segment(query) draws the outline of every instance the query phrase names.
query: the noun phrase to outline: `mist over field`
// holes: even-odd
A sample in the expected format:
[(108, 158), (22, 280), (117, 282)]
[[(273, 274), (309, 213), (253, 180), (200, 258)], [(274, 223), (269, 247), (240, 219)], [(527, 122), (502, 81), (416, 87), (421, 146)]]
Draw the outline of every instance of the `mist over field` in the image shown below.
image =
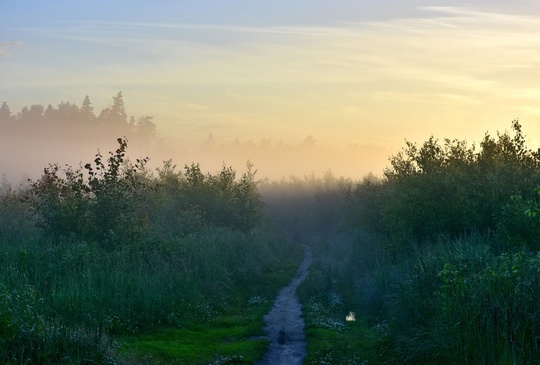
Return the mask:
[[(162, 166), (163, 162), (170, 160), (180, 168), (198, 162), (203, 170), (214, 173), (224, 165), (231, 166), (242, 171), (249, 160), (257, 170), (259, 179), (276, 180), (287, 179), (291, 177), (318, 176), (330, 171), (335, 175), (358, 179), (369, 173), (381, 175), (388, 162), (391, 149), (380, 146), (353, 143), (343, 146), (332, 146), (319, 143), (316, 136), (308, 135), (296, 142), (266, 139), (254, 140), (221, 140), (211, 132), (202, 141), (183, 135), (183, 140), (190, 140), (185, 145), (160, 131), (159, 122), (148, 116), (129, 116), (123, 105), (123, 94), (113, 97), (113, 103), (99, 113), (94, 113), (90, 98), (86, 98), (87, 117), (84, 107), (72, 102), (61, 102), (55, 106), (49, 105), (45, 108), (41, 103), (30, 104), (19, 111), (11, 112), (7, 100), (3, 106), (3, 112), (0, 116), (0, 171), (11, 183), (17, 183), (26, 178), (36, 179), (50, 163), (75, 167), (93, 160), (98, 151), (105, 156), (115, 149), (116, 139), (124, 136), (128, 139), (129, 149), (128, 153), (131, 159), (150, 157), (149, 168), (153, 169)], [(118, 118), (106, 114), (115, 108), (114, 100), (121, 104)], [(287, 141), (292, 139), (288, 136), (284, 136)]]

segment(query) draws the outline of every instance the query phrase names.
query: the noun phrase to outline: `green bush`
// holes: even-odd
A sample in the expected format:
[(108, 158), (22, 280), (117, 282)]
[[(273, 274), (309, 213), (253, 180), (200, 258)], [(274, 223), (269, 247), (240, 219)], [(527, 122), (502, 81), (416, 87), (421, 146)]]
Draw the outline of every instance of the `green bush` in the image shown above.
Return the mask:
[(74, 169), (69, 166), (62, 170), (55, 163), (44, 169), (44, 174), (41, 179), (32, 183), (27, 193), (33, 203), (37, 222), (49, 236), (58, 239), (73, 235), (92, 242), (97, 242), (104, 247), (112, 249), (137, 239), (142, 234), (144, 201), (148, 187), (145, 180), (144, 167), (148, 159), (138, 159), (135, 165), (126, 160), (127, 140), (118, 138), (119, 147), (114, 153), (110, 152), (110, 156), (105, 164), (99, 151), (95, 157), (93, 166), (90, 162), (85, 165), (86, 177), (81, 169)]
[(496, 140), (487, 134), (480, 144), (480, 151), (462, 141), (445, 139), (443, 146), (433, 136), (421, 146), (408, 142), (405, 149), (390, 159), (391, 166), (385, 170), (385, 180), (375, 184), (368, 180), (342, 192), (348, 201), (344, 214), (349, 217), (348, 222), (349, 227), (372, 230), (387, 236), (389, 241), (406, 248), (414, 241), (423, 242), (442, 234), (457, 237), (476, 232), (498, 232), (509, 238), (509, 244), (535, 246), (538, 242), (534, 239), (539, 229), (526, 220), (517, 209), (526, 210), (528, 202), (534, 199), (534, 189), (537, 183), (540, 164), (539, 154), (527, 148), (519, 122), (515, 120), (512, 124), (513, 133), (499, 133)]
[(433, 137), (419, 146), (411, 142), (398, 154), (392, 157), (383, 179), (367, 178), (358, 183), (339, 186), (343, 204), (339, 205), (346, 234), (335, 230), (328, 248), (320, 255), (324, 257), (340, 252), (339, 257), (332, 257), (313, 274), (317, 281), (305, 281), (312, 293), (302, 298), (307, 303), (325, 300), (325, 293), (332, 292), (347, 300), (348, 306), (363, 314), (364, 326), (376, 334), (376, 351), (385, 352), (383, 357), (368, 357), (370, 362), (409, 364), (457, 364), (498, 363), (531, 364), (540, 362), (539, 342), (540, 334), (540, 302), (538, 260), (540, 221), (538, 217), (538, 191), (534, 190), (539, 180), (540, 152), (527, 149), (519, 121), (513, 121), (512, 126), (513, 133), (500, 133), (494, 138), (487, 133), (477, 149), (463, 141), (445, 139), (442, 145)]
[(171, 161), (164, 163), (155, 176), (145, 168), (147, 158), (131, 164), (126, 156), (127, 140), (118, 138), (119, 148), (105, 161), (98, 152), (94, 161), (78, 169), (50, 165), (42, 178), (16, 191), (3, 188), (0, 203), (0, 239), (3, 249), (0, 261), (0, 363), (111, 363), (117, 352), (115, 338), (151, 332), (158, 327), (211, 326), (214, 318), (240, 312), (253, 302), (269, 304), (279, 288), (289, 280), (301, 258), (301, 246), (292, 243), (280, 230), (262, 217), (262, 207), (252, 166), (237, 180), (235, 170), (226, 166), (216, 174), (203, 174), (196, 163), (177, 173)]

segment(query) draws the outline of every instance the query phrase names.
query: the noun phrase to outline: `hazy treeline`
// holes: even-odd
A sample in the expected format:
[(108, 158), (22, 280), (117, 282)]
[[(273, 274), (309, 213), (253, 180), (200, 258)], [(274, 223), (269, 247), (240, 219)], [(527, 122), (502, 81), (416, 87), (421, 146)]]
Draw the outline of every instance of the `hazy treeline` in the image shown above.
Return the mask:
[[(309, 135), (295, 142), (263, 138), (256, 140), (227, 139), (217, 133), (214, 137), (209, 129), (208, 136), (200, 136), (200, 129), (205, 126), (198, 126), (196, 120), (185, 120), (183, 116), (178, 116), (178, 126), (185, 126), (186, 130), (178, 130), (173, 134), (158, 127), (159, 123), (151, 116), (130, 116), (125, 107), (123, 94), (119, 92), (112, 100), (112, 104), (100, 111), (94, 109), (90, 97), (86, 96), (80, 104), (62, 101), (57, 106), (37, 104), (26, 106), (18, 111), (11, 110), (8, 101), (3, 101), (0, 107), (0, 173), (5, 174), (11, 182), (17, 182), (25, 175), (35, 178), (35, 172), (52, 161), (62, 164), (76, 165), (97, 150), (107, 151), (115, 147), (113, 141), (119, 137), (125, 137), (129, 141), (131, 154), (151, 156), (150, 166), (159, 167), (162, 161), (171, 159), (180, 164), (200, 163), (209, 171), (215, 171), (225, 162), (234, 166), (242, 166), (249, 158), (261, 172), (261, 178), (279, 179), (313, 173), (320, 174), (331, 167), (336, 174), (347, 176), (352, 173), (358, 178), (369, 172), (378, 170), (385, 164), (389, 151), (382, 146), (350, 144), (341, 148), (324, 145)], [(196, 132), (190, 131), (191, 125), (196, 125)], [(290, 140), (290, 135), (282, 137)], [(199, 137), (194, 139), (193, 132)]]
[(10, 109), (8, 102), (4, 101), (0, 107), (0, 173), (4, 174), (13, 183), (24, 177), (36, 177), (35, 173), (51, 162), (58, 162), (62, 164), (76, 165), (99, 149), (106, 151), (114, 148), (114, 140), (119, 137), (126, 137), (130, 142), (130, 150), (146, 155), (161, 147), (156, 128), (152, 116), (128, 117), (124, 103), (123, 95), (120, 91), (113, 99), (113, 103), (99, 112), (95, 110), (89, 97), (85, 97), (81, 105), (70, 102), (60, 102), (57, 106), (37, 104), (26, 106), (16, 112)]
[(61, 102), (55, 107), (50, 104), (46, 107), (41, 104), (34, 104), (30, 106), (24, 106), (20, 111), (13, 113), (5, 100), (0, 107), (0, 134), (9, 136), (11, 140), (20, 136), (26, 137), (53, 138), (60, 140), (63, 138), (76, 141), (78, 143), (91, 143), (95, 144), (95, 140), (107, 135), (125, 136), (146, 143), (152, 143), (156, 137), (156, 128), (151, 116), (142, 116), (138, 118), (132, 116), (128, 118), (124, 104), (123, 96), (120, 91), (113, 99), (113, 104), (97, 114), (88, 95), (83, 100), (81, 106), (71, 102)]
[[(496, 137), (486, 134), (478, 147), (469, 145), (464, 141), (446, 139), (441, 143), (433, 137), (420, 145), (408, 142), (403, 150), (392, 157), (382, 179), (367, 178), (359, 182), (335, 180), (336, 187), (327, 191), (320, 186), (311, 204), (312, 216), (319, 220), (326, 215), (330, 205), (336, 223), (317, 238), (311, 238), (320, 257), (300, 293), (308, 311), (307, 328), (316, 332), (320, 327), (335, 330), (336, 338), (346, 328), (327, 324), (342, 322), (344, 314), (351, 310), (361, 313), (361, 319), (371, 329), (361, 341), (351, 332), (343, 338), (340, 350), (327, 349), (326, 361), (344, 362), (353, 358), (368, 359), (370, 363), (451, 364), (476, 363), (508, 363), (531, 364), (540, 361), (540, 276), (538, 196), (540, 153), (528, 148), (519, 121), (513, 121), (512, 132), (497, 133)], [(333, 320), (323, 325), (308, 313)], [(317, 356), (322, 357), (320, 350), (318, 355), (308, 355), (307, 363), (317, 363)], [(374, 346), (367, 350), (355, 345), (367, 342)]]
[(203, 173), (199, 164), (186, 165), (180, 170), (169, 160), (155, 171), (148, 170), (146, 158), (127, 160), (128, 141), (119, 137), (116, 149), (105, 155), (97, 153), (91, 161), (79, 167), (49, 165), (41, 178), (14, 189), (6, 182), (2, 187), (0, 201), (0, 245), (4, 253), (0, 258), (0, 363), (117, 363), (115, 336), (139, 335), (161, 326), (181, 328), (192, 323), (199, 325), (211, 322), (216, 315), (237, 313), (262, 305), (267, 308), (280, 287), (290, 278), (301, 258), (301, 247), (293, 244), (274, 226), (264, 218), (254, 170), (249, 164), (246, 172), (238, 177), (233, 167), (224, 166), (217, 173)]
[(371, 145), (350, 144), (338, 147), (325, 145), (311, 134), (295, 143), (263, 139), (256, 141), (251, 140), (243, 141), (237, 139), (233, 141), (222, 141), (217, 137), (210, 136), (194, 151), (193, 158), (198, 161), (205, 161), (205, 164), (213, 164), (216, 169), (223, 160), (234, 165), (243, 164), (248, 157), (259, 170), (262, 178), (267, 177), (271, 181), (279, 181), (283, 179), (301, 179), (305, 176), (321, 176), (330, 170), (336, 175), (359, 179), (368, 173), (382, 170), (387, 161), (390, 150), (381, 146)]

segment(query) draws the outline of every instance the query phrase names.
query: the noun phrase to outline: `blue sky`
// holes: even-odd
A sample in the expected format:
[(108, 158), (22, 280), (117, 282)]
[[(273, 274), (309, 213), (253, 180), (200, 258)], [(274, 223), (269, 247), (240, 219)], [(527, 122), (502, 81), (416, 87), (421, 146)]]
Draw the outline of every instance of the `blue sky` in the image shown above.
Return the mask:
[(404, 139), (421, 141), (433, 134), (439, 137), (477, 138), (485, 132), (508, 129), (512, 119), (519, 118), (531, 140), (540, 141), (540, 88), (540, 6), (534, 1), (493, 1), (475, 0), (463, 2), (412, 0), (354, 1), (350, 0), (326, 1), (170, 1), (136, 2), (123, 0), (82, 2), (62, 1), (9, 1), (4, 3), (0, 17), (0, 101), (7, 101), (15, 113), (23, 106), (36, 103), (57, 105), (61, 100), (81, 103), (85, 95), (89, 95), (97, 110), (109, 106), (118, 91), (123, 92), (129, 115), (154, 115), (159, 130), (165, 135), (187, 145), (212, 133), (217, 140), (229, 141), (235, 139), (300, 141), (312, 134), (323, 144), (343, 146), (349, 143), (372, 144), (388, 147), (401, 146)]

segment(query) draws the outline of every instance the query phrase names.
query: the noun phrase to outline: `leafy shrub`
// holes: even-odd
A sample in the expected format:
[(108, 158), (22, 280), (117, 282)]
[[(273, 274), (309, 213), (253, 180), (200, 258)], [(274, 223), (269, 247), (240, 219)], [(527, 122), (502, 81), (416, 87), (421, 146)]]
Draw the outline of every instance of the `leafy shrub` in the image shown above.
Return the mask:
[[(504, 236), (512, 237), (509, 243), (517, 245), (527, 244), (533, 247), (538, 243), (532, 239), (537, 232), (518, 211), (520, 203), (524, 211), (528, 201), (534, 198), (533, 191), (538, 179), (537, 171), (540, 167), (539, 153), (527, 149), (519, 121), (512, 121), (513, 133), (498, 133), (497, 140), (486, 134), (477, 152), (474, 146), (468, 147), (465, 141), (445, 139), (443, 146), (433, 136), (421, 146), (408, 142), (402, 151), (390, 159), (391, 166), (385, 170), (385, 180), (378, 184), (365, 181), (342, 193), (349, 199), (346, 214), (352, 217), (347, 221), (350, 227), (372, 230), (386, 235), (404, 247), (411, 241), (426, 241), (441, 234), (457, 237), (473, 232), (500, 232)], [(524, 228), (528, 233), (518, 234)]]
[(199, 164), (186, 165), (183, 172), (176, 172), (176, 166), (170, 161), (165, 161), (163, 168), (158, 169), (158, 176), (154, 183), (156, 188), (148, 202), (151, 211), (150, 222), (161, 232), (174, 235), (185, 235), (203, 231), (207, 226), (222, 227), (247, 232), (261, 224), (262, 212), (262, 205), (252, 164), (248, 162), (246, 172), (237, 180), (235, 170), (224, 165), (217, 174), (203, 173)]
[(114, 248), (123, 243), (128, 243), (140, 236), (144, 217), (143, 213), (145, 193), (148, 187), (144, 178), (144, 167), (148, 159), (138, 159), (134, 165), (125, 159), (127, 140), (118, 138), (119, 147), (114, 153), (110, 152), (110, 156), (105, 164), (99, 151), (95, 156), (94, 164), (87, 163), (84, 167), (87, 172), (86, 177), (81, 169), (74, 169), (69, 166), (62, 170), (55, 163), (44, 169), (44, 174), (41, 179), (32, 183), (28, 193), (32, 200), (36, 214), (37, 223), (52, 237), (68, 237), (72, 234), (92, 242), (97, 242), (105, 247)]

